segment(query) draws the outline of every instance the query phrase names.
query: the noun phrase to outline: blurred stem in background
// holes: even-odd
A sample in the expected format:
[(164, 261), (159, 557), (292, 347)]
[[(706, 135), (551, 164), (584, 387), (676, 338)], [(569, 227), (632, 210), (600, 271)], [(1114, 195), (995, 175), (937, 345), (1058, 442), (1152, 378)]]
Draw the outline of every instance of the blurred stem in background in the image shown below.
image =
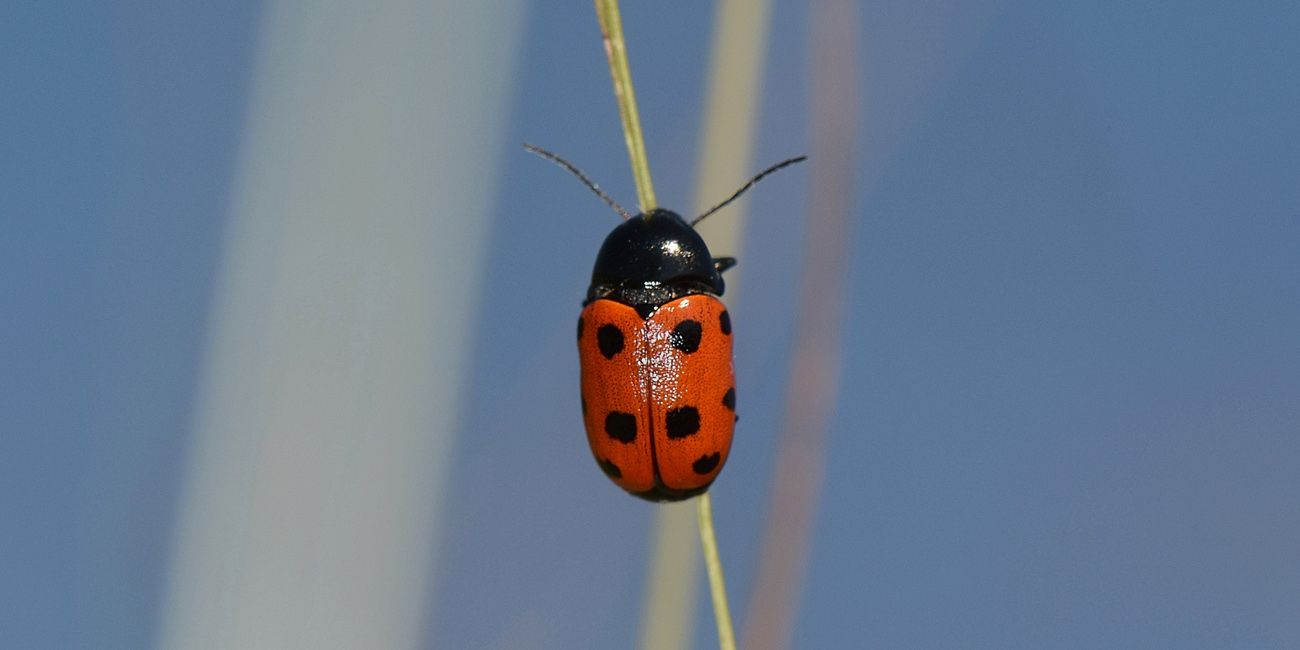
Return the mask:
[[(766, 66), (771, 5), (770, 0), (720, 0), (714, 21), (713, 40), (706, 98), (696, 163), (696, 182), (693, 214), (700, 214), (728, 196), (750, 178), (755, 170), (754, 157), (756, 127), (762, 99), (762, 83)], [(714, 256), (731, 256), (743, 259), (742, 247), (749, 197), (739, 199), (727, 209), (727, 216), (703, 221), (697, 228)], [(727, 295), (722, 299), (733, 312), (737, 309), (744, 266), (730, 270), (727, 279)]]
[(390, 0), (348, 4), (274, 0), (267, 5), (198, 393), (191, 453), (181, 503), (157, 646), (165, 650), (215, 650), (219, 648), (418, 648), (434, 576), (455, 433), (458, 427), (491, 222), (491, 207), (523, 5), (519, 0), (419, 3)]
[[(692, 215), (703, 212), (746, 182), (753, 170), (754, 135), (761, 98), (761, 83), (766, 62), (770, 9), (769, 0), (720, 0), (715, 13), (706, 100), (696, 169), (697, 177)], [(659, 506), (651, 533), (651, 554), (641, 626), (640, 650), (685, 650), (693, 637), (700, 558), (695, 538), (699, 511), (686, 502)], [(743, 238), (747, 200), (743, 198), (729, 208), (726, 217), (707, 220), (698, 229), (715, 255), (736, 256)], [(722, 299), (734, 313), (736, 307), (741, 269), (734, 269), (728, 276), (728, 293)], [(720, 627), (720, 637), (731, 637), (729, 614), (714, 613)], [(613, 58), (615, 50), (607, 40), (607, 51)], [(716, 574), (721, 587), (720, 566)]]
[(825, 458), (825, 437), (839, 385), (840, 335), (850, 243), (850, 209), (854, 192), (853, 177), (860, 128), (859, 15), (853, 0), (815, 0), (812, 4), (810, 44), (812, 170), (808, 227), (799, 295), (797, 336), (773, 485), (754, 593), (748, 612), (744, 637), (746, 650), (782, 650), (790, 645), (822, 483)]

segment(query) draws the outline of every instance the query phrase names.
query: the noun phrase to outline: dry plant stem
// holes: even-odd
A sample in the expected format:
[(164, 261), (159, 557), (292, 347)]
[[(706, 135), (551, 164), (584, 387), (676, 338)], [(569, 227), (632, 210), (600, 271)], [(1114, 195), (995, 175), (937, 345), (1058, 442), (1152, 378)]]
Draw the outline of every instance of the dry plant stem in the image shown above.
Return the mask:
[(595, 0), (596, 7), (606, 53), (610, 64), (611, 75), (638, 194), (640, 211), (646, 214), (658, 207), (651, 179), (644, 141), (635, 100), (617, 0)]
[[(658, 207), (652, 182), (633, 90), (617, 0), (595, 0), (596, 7), (607, 56), (610, 64), (611, 75), (638, 193), (640, 210), (646, 214)], [(734, 634), (713, 527), (710, 496), (707, 492), (698, 497), (698, 519), (718, 630), (721, 650), (735, 650)]]
[(736, 650), (734, 633), (726, 595), (724, 579), (714, 531), (710, 496), (707, 491), (697, 497), (698, 518), (703, 549), (711, 591), (721, 650)]

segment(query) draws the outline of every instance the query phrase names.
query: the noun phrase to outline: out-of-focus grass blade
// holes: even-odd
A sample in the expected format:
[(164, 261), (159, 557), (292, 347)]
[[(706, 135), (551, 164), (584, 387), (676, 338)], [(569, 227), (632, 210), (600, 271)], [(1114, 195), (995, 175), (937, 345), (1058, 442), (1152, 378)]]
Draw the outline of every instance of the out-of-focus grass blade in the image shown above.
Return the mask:
[(747, 613), (743, 647), (747, 650), (782, 650), (789, 645), (807, 561), (812, 528), (819, 503), (824, 461), (824, 441), (839, 385), (840, 333), (849, 250), (850, 207), (854, 191), (854, 173), (860, 127), (859, 21), (856, 3), (851, 0), (816, 0), (812, 3), (810, 73), (812, 81), (811, 106), (813, 148), (809, 155), (812, 167), (809, 220), (800, 285), (796, 346), (788, 388), (772, 492), (761, 550), (754, 595)]
[(417, 3), (395, 0), (360, 3), (272, 0), (267, 10), (199, 392), (194, 436), (158, 642), (163, 650), (222, 648), (415, 648), (419, 641), (438, 535), (438, 515), (458, 414), (487, 235), (522, 2), (515, 0)]

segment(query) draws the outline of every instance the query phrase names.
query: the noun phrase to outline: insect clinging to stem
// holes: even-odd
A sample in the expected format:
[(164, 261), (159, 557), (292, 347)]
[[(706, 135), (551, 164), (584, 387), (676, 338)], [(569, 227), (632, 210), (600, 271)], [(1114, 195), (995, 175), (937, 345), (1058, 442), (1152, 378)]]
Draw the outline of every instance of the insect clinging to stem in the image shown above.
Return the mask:
[(573, 164), (542, 148), (525, 143), (525, 149), (549, 159), (570, 171), (625, 219), (607, 237), (599, 250), (577, 328), (581, 370), (581, 405), (588, 441), (597, 464), (612, 481), (635, 496), (654, 501), (678, 501), (700, 494), (713, 482), (728, 458), (737, 417), (730, 316), (720, 299), (726, 287), (720, 274), (736, 264), (735, 257), (713, 257), (693, 226), (734, 201), (764, 177), (806, 159), (806, 155), (787, 159), (760, 172), (729, 197), (689, 222), (670, 210), (657, 208), (633, 217)]

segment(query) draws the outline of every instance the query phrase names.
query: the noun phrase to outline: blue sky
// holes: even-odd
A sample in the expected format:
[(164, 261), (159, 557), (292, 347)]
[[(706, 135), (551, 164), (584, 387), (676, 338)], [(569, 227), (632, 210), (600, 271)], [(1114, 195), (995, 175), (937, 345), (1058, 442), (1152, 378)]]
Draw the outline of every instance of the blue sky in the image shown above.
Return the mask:
[[(1293, 647), (1299, 643), (1300, 435), (1300, 72), (1300, 10), (1291, 3), (934, 2), (863, 4), (866, 147), (856, 199), (842, 382), (830, 438), (826, 483), (795, 639), (798, 647), (1093, 648)], [(0, 647), (148, 647), (156, 633), (201, 358), (263, 9), (257, 1), (185, 6), (147, 3), (11, 2), (0, 21), (0, 578)], [(618, 493), (591, 464), (579, 429), (572, 329), (596, 247), (616, 220), (576, 182), (515, 147), (527, 139), (573, 160), (625, 205), (635, 196), (589, 3), (529, 4), (506, 128), (464, 420), (457, 442), (438, 592), (428, 605), (431, 647), (631, 647), (637, 629), (650, 507)], [(736, 323), (741, 424), (733, 457), (714, 490), (722, 552), (738, 617), (750, 590), (789, 359), (804, 212), (803, 175), (791, 173), (754, 190)], [(660, 201), (671, 208), (689, 203), (711, 13), (704, 3), (625, 3), (624, 20)], [(758, 150), (760, 165), (806, 149), (805, 5), (776, 2)], [(713, 631), (703, 600), (695, 647), (710, 647)]]

